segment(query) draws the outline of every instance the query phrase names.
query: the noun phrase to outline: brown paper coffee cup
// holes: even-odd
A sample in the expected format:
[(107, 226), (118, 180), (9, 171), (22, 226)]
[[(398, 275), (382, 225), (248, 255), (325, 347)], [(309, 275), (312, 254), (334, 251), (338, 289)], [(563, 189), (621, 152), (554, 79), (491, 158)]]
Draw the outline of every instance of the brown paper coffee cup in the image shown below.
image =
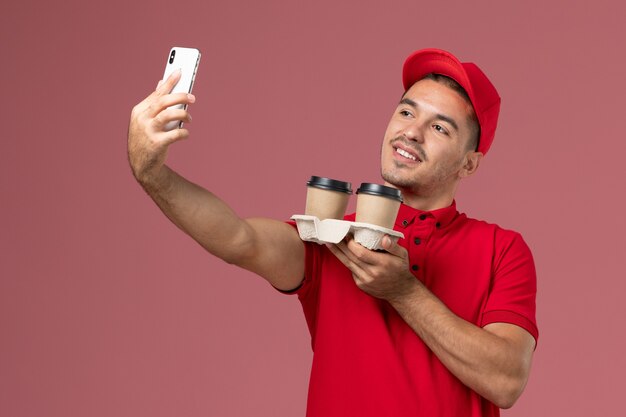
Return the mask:
[(306, 215), (315, 216), (321, 220), (328, 219), (343, 219), (348, 203), (352, 191), (350, 183), (322, 177), (312, 176), (307, 183), (307, 192), (305, 212)]
[(356, 217), (356, 222), (369, 223), (392, 230), (402, 201), (402, 196), (400, 190), (378, 184), (362, 183), (357, 192), (358, 196), (357, 200)]

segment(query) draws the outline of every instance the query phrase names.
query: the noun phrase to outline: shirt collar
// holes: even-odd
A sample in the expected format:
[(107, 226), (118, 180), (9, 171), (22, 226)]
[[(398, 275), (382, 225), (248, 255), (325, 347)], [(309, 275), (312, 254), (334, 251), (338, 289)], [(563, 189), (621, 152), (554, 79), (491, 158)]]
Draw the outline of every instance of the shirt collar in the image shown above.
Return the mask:
[(409, 224), (413, 223), (415, 219), (421, 216), (431, 217), (434, 218), (436, 223), (442, 228), (451, 223), (458, 214), (455, 200), (453, 200), (452, 204), (447, 207), (430, 211), (424, 211), (416, 209), (402, 203), (400, 207), (396, 221), (396, 225), (405, 227)]

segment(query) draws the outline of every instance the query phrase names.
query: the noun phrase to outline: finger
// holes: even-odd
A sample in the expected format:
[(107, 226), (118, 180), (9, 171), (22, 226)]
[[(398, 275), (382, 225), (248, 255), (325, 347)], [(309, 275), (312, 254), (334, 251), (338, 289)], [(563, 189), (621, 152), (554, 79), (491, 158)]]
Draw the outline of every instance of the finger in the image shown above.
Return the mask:
[(169, 123), (175, 121), (180, 121), (190, 123), (192, 120), (191, 116), (187, 110), (174, 108), (167, 108), (155, 116), (152, 120), (153, 127), (157, 130), (162, 130)]
[(153, 102), (161, 96), (167, 94), (169, 94), (180, 78), (181, 74), (180, 70), (176, 70), (165, 80), (160, 80), (157, 84), (156, 89), (139, 103), (135, 107), (133, 111), (137, 113), (142, 113), (151, 106)]
[(358, 264), (349, 259), (349, 258), (343, 251), (339, 249), (337, 245), (327, 244), (326, 245), (329, 249), (337, 258), (341, 262), (349, 269), (352, 274), (353, 279), (355, 283), (359, 288), (367, 282), (367, 275), (366, 271), (361, 268)]
[(169, 94), (180, 79), (182, 73), (180, 69), (176, 69), (176, 70), (172, 72), (164, 82), (160, 84), (157, 88), (155, 92), (159, 95)]
[(352, 251), (348, 245), (349, 243), (349, 238), (346, 239), (336, 244), (336, 248), (347, 258), (352, 262), (356, 264), (357, 264), (361, 263), (361, 259)]
[(338, 248), (337, 244), (332, 244), (328, 243), (324, 245), (343, 263), (343, 264), (347, 266), (346, 264), (351, 262), (343, 251)]
[(160, 97), (152, 102), (149, 107), (148, 116), (150, 117), (154, 117), (158, 114), (166, 109), (166, 108), (178, 105), (187, 105), (191, 104), (195, 102), (195, 96), (191, 94), (185, 93), (177, 93), (173, 94), (168, 94)]
[(170, 131), (164, 132), (161, 137), (162, 145), (168, 146), (175, 142), (177, 142), (188, 138), (190, 135), (188, 130), (183, 128), (175, 129)]
[(163, 79), (158, 82), (156, 89), (141, 102), (140, 105), (147, 106), (155, 100), (160, 96), (167, 94), (169, 94), (180, 78), (181, 76), (181, 70), (177, 70), (170, 74), (168, 78), (164, 80)]
[(382, 240), (382, 247), (389, 253), (396, 256), (404, 258), (406, 254), (406, 249), (398, 244), (396, 240), (395, 242), (387, 235), (385, 235)]
[(353, 274), (362, 275), (364, 272), (362, 268), (358, 264), (358, 263), (351, 259), (349, 255), (347, 254), (339, 247), (342, 243), (336, 245), (330, 244), (326, 244), (326, 246), (335, 256), (341, 262), (353, 272)]
[(342, 242), (345, 246), (346, 250), (351, 254), (354, 259), (363, 264), (373, 265), (379, 263), (381, 254), (377, 252), (370, 250), (358, 243), (352, 238), (348, 238)]

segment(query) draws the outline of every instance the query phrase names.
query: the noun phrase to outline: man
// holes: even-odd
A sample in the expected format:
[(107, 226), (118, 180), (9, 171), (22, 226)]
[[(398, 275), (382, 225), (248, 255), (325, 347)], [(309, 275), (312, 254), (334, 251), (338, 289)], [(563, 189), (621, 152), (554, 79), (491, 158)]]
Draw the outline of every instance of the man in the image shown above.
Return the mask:
[(292, 224), (266, 219), (239, 219), (224, 202), (208, 191), (185, 180), (164, 164), (169, 144), (188, 137), (187, 129), (164, 132), (163, 125), (174, 120), (191, 121), (188, 111), (167, 109), (173, 105), (194, 103), (193, 95), (169, 94), (178, 79), (177, 73), (160, 84), (154, 92), (132, 110), (129, 132), (129, 160), (136, 179), (171, 220), (215, 256), (259, 274), (280, 291), (299, 294), (311, 335), (314, 353), (307, 410), (309, 416), (498, 416), (500, 408), (511, 407), (525, 387), (538, 334), (535, 322), (536, 277), (531, 253), (519, 234), (484, 222), (471, 219), (457, 212), (454, 197), (460, 180), (473, 174), (493, 141), (501, 101), (496, 90), (477, 65), (461, 62), (448, 52), (432, 49), (414, 52), (404, 63), (403, 78), (405, 92), (388, 125), (382, 145), (381, 168), (385, 184), (401, 189), (404, 199), (394, 228), (406, 236), (396, 244), (385, 238), (383, 252), (369, 251), (349, 237), (337, 245), (303, 244)]

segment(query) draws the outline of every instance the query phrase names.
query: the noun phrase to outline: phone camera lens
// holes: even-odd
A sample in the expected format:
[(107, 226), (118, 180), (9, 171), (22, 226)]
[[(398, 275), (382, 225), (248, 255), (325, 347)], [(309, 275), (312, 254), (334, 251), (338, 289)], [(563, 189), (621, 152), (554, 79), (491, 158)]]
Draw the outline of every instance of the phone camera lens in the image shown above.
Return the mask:
[(170, 55), (169, 62), (171, 65), (174, 61), (174, 60), (176, 52), (175, 50), (172, 50)]

